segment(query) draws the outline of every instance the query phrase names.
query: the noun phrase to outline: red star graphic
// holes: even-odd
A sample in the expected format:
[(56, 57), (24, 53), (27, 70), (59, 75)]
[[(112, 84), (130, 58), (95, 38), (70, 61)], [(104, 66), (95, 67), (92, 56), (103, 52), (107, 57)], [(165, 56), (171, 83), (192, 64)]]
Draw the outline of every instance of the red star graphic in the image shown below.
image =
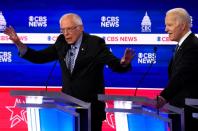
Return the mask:
[[(106, 118), (105, 122), (107, 122), (107, 123), (110, 127), (115, 128), (115, 124), (114, 113), (111, 113), (107, 112), (106, 114)], [(106, 103), (106, 107), (107, 109), (110, 105), (111, 108), (112, 104), (113, 103)]]
[(27, 123), (26, 114), (26, 110), (24, 109), (17, 108), (16, 105), (17, 103), (21, 103), (20, 99), (17, 99), (17, 97), (13, 106), (6, 106), (6, 107), (11, 113), (10, 117), (10, 121), (12, 121), (11, 124), (10, 128), (11, 126), (11, 128), (15, 126), (20, 122), (23, 121)]

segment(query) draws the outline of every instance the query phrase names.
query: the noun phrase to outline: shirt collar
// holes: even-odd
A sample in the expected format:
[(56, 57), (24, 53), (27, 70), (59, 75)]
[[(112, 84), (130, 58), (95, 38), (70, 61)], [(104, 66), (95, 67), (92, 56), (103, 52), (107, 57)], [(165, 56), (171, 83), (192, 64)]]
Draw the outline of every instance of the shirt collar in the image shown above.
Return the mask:
[(71, 45), (71, 48), (79, 49), (82, 41), (82, 35), (83, 37), (82, 33), (79, 38), (76, 42), (75, 44)]
[(193, 31), (188, 31), (180, 40), (178, 43), (180, 47), (181, 45), (184, 41), (192, 32)]

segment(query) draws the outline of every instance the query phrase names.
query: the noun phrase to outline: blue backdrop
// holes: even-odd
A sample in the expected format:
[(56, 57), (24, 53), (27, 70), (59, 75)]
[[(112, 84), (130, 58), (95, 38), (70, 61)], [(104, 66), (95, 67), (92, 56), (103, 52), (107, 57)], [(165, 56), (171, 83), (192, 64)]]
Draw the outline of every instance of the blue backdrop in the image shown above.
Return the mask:
[[(192, 17), (192, 22), (193, 26), (192, 31), (196, 33), (198, 32), (198, 19), (196, 2), (192, 1), (187, 3), (181, 0), (154, 0), (150, 1), (144, 0), (122, 0), (118, 1), (112, 0), (105, 1), (105, 0), (88, 1), (74, 0), (76, 1), (68, 0), (19, 0), (21, 1), (13, 0), (0, 1), (0, 9), (6, 21), (7, 26), (12, 25), (18, 33), (59, 33), (59, 19), (64, 13), (73, 12), (79, 14), (83, 20), (86, 32), (90, 33), (107, 34), (164, 34), (164, 19), (166, 11), (171, 8), (178, 7), (182, 7), (187, 9)], [(158, 88), (165, 87), (167, 82), (167, 67), (175, 46), (171, 45), (139, 44), (119, 44), (115, 43), (108, 46), (117, 57), (121, 58), (125, 48), (133, 48), (137, 54), (132, 63), (134, 69), (124, 74), (113, 73), (106, 67), (104, 71), (105, 75), (105, 83), (107, 87), (135, 87)], [(20, 58), (16, 47), (12, 44), (0, 43), (0, 86), (42, 86), (46, 84), (46, 81), (54, 62), (46, 64), (33, 64)], [(57, 65), (49, 82), (49, 85), (60, 86), (61, 84), (61, 75), (59, 65)], [(48, 44), (35, 44), (29, 43), (29, 46), (37, 50), (45, 48)], [(144, 16), (148, 16), (150, 20), (143, 21)], [(143, 28), (142, 25), (146, 26), (145, 22), (149, 22), (147, 28)], [(157, 53), (153, 52), (155, 47), (157, 48)], [(0, 40), (4, 37), (0, 36)], [(155, 62), (152, 64), (152, 59)]]

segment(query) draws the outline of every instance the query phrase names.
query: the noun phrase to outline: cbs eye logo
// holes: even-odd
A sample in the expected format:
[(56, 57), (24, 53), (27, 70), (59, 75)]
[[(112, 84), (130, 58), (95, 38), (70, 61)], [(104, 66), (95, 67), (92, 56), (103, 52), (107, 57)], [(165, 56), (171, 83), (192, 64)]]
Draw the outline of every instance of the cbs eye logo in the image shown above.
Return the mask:
[(151, 63), (155, 64), (156, 62), (156, 53), (138, 53), (138, 64), (151, 64)]
[(29, 16), (28, 20), (29, 18), (29, 27), (47, 27), (47, 16)]
[(101, 27), (119, 27), (119, 17), (117, 16), (102, 16), (101, 19)]

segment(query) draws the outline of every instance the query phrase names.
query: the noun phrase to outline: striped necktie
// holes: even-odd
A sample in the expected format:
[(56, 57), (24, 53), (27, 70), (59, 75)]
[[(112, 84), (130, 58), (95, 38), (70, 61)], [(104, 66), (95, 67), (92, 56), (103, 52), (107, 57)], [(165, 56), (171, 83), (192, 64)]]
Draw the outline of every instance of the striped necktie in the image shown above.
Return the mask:
[(70, 73), (72, 73), (75, 63), (75, 53), (76, 47), (75, 46), (71, 46), (71, 47), (68, 52), (67, 57), (67, 67), (70, 71)]

